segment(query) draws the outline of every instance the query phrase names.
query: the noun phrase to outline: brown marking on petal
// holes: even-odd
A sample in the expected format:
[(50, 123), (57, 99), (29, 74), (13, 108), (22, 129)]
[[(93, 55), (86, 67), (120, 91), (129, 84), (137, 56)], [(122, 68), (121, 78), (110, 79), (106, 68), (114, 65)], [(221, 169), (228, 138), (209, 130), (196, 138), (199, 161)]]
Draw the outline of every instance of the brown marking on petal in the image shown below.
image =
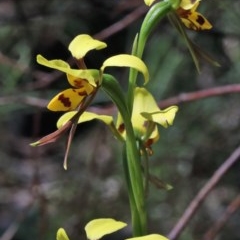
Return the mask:
[(153, 155), (153, 151), (151, 147), (151, 146), (154, 142), (153, 139), (149, 139), (145, 142), (144, 147), (145, 145), (145, 149), (149, 156)]
[(199, 14), (196, 20), (196, 22), (198, 22), (201, 26), (205, 23), (205, 19), (200, 15)]
[(83, 88), (84, 86), (83, 82), (86, 82), (86, 80), (82, 79), (78, 79), (74, 80), (74, 86), (77, 88)]
[(154, 143), (153, 139), (148, 139), (145, 143), (145, 147), (147, 148), (151, 148), (149, 147)]
[(182, 18), (188, 19), (191, 13), (191, 11), (190, 10), (186, 10), (180, 7), (180, 9), (179, 7), (176, 11), (179, 17), (180, 16)]
[(69, 98), (64, 96), (64, 94), (60, 94), (62, 95), (59, 95), (58, 100), (66, 107), (70, 107), (71, 106), (71, 102)]
[(79, 97), (80, 96), (84, 96), (88, 95), (86, 91), (80, 91), (82, 92), (78, 92)]
[(147, 119), (145, 122), (144, 120), (143, 126), (144, 128), (148, 128), (149, 124), (149, 121)]
[(123, 133), (125, 129), (125, 125), (123, 123), (119, 125), (118, 130), (120, 133)]

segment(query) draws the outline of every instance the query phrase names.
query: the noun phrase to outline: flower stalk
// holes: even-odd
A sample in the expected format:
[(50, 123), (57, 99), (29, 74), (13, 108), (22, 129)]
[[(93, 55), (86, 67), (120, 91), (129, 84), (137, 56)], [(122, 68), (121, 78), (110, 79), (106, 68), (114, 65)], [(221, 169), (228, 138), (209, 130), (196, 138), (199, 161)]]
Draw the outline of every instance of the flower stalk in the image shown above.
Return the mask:
[[(154, 3), (156, 0), (145, 0), (146, 5), (151, 6), (143, 21), (139, 32), (134, 39), (132, 49), (132, 54), (121, 54), (110, 57), (104, 61), (100, 69), (88, 69), (84, 61), (84, 57), (89, 51), (102, 49), (107, 47), (106, 43), (97, 40), (86, 34), (77, 35), (69, 45), (69, 50), (76, 61), (78, 69), (71, 68), (69, 64), (61, 60), (48, 60), (38, 54), (37, 61), (44, 66), (64, 72), (71, 87), (59, 93), (52, 99), (48, 105), (48, 109), (52, 111), (62, 111), (66, 113), (61, 116), (57, 123), (58, 130), (44, 137), (31, 145), (36, 146), (48, 143), (53, 142), (70, 129), (67, 144), (64, 161), (64, 168), (67, 169), (67, 157), (77, 124), (93, 120), (99, 120), (108, 125), (116, 139), (123, 142), (123, 166), (128, 193), (132, 221), (133, 237), (141, 237), (141, 239), (162, 240), (167, 240), (165, 237), (155, 234), (142, 237), (143, 236), (147, 234), (147, 224), (146, 193), (148, 186), (148, 181), (153, 182), (158, 188), (169, 189), (172, 187), (149, 173), (149, 168), (148, 164), (149, 156), (153, 153), (151, 145), (156, 142), (159, 138), (158, 124), (166, 128), (172, 124), (178, 109), (176, 105), (163, 110), (159, 109), (158, 105), (151, 93), (144, 87), (138, 85), (137, 80), (138, 72), (142, 72), (144, 79), (144, 86), (149, 82), (149, 75), (147, 67), (141, 59), (143, 55), (146, 44), (151, 33), (157, 25), (164, 17), (168, 15), (173, 24), (184, 38), (198, 68), (195, 45), (189, 39), (185, 31), (184, 26), (194, 30), (202, 30), (211, 28), (211, 24), (199, 13), (196, 10), (201, 0), (167, 0)], [(86, 111), (99, 90), (103, 90), (116, 106), (119, 114), (115, 124), (113, 116), (104, 115), (100, 115)], [(92, 240), (98, 239), (106, 234), (116, 231), (127, 224), (107, 219), (100, 219), (90, 222), (86, 227), (87, 237)], [(109, 67), (129, 67), (130, 69), (127, 94), (125, 94), (118, 81), (111, 75), (105, 73), (105, 69)], [(69, 240), (64, 230), (60, 229), (57, 236), (57, 240)]]

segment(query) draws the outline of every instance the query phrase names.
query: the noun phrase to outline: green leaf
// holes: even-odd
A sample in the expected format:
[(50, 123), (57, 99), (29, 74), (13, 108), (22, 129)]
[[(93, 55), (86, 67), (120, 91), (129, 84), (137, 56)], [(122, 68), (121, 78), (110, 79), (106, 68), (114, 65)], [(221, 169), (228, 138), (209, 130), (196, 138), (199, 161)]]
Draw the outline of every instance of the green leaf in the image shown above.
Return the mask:
[[(85, 226), (85, 230), (87, 235), (87, 238), (91, 240), (97, 240), (104, 236), (105, 235), (112, 233), (121, 229), (125, 227), (127, 224), (123, 222), (117, 221), (113, 219), (109, 218), (103, 218), (101, 219), (95, 219), (91, 221)], [(63, 240), (62, 238), (61, 240)]]

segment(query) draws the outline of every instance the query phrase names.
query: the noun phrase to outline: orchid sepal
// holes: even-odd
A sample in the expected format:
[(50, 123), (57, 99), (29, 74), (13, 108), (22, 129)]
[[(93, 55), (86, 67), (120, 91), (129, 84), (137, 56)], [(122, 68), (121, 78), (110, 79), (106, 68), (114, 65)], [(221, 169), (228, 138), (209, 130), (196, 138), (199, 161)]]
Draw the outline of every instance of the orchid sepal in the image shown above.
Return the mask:
[(138, 71), (142, 73), (144, 77), (144, 83), (146, 84), (149, 80), (149, 73), (147, 67), (143, 61), (139, 58), (133, 55), (125, 54), (120, 54), (111, 57), (104, 61), (102, 67), (101, 66), (101, 71), (104, 72), (104, 69), (107, 67), (126, 67), (133, 68)]
[(74, 58), (79, 59), (84, 58), (87, 53), (92, 50), (99, 50), (104, 48), (107, 47), (107, 44), (101, 41), (94, 39), (89, 35), (85, 34), (81, 34), (81, 35), (76, 36), (71, 42), (69, 45), (69, 48), (68, 48)]

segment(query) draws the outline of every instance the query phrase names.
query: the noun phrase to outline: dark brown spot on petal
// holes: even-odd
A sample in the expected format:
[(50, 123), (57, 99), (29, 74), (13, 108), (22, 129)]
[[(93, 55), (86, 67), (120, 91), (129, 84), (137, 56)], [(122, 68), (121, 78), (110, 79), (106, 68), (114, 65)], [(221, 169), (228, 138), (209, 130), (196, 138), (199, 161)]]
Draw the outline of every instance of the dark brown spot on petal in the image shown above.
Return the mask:
[(179, 17), (180, 16), (182, 18), (188, 19), (191, 14), (191, 11), (190, 10), (186, 10), (180, 7), (181, 8), (179, 8), (176, 10)]
[(66, 107), (70, 107), (71, 106), (71, 102), (69, 98), (64, 96), (64, 94), (60, 94), (62, 95), (59, 95), (58, 100)]
[(123, 133), (125, 129), (125, 125), (123, 123), (119, 125), (118, 130), (120, 133)]
[(79, 97), (80, 96), (84, 96), (88, 95), (86, 91), (80, 91), (82, 92), (78, 92)]
[(149, 125), (149, 121), (144, 121), (143, 126), (143, 127), (147, 128)]
[(79, 79), (78, 80), (74, 80), (74, 86), (77, 88), (81, 88), (85, 85), (83, 85), (83, 80)]
[(151, 148), (151, 146), (154, 142), (153, 139), (148, 139), (145, 143), (145, 147), (147, 148)]
[(205, 19), (200, 15), (199, 14), (196, 20), (196, 22), (197, 22), (201, 25), (203, 25), (205, 23)]

